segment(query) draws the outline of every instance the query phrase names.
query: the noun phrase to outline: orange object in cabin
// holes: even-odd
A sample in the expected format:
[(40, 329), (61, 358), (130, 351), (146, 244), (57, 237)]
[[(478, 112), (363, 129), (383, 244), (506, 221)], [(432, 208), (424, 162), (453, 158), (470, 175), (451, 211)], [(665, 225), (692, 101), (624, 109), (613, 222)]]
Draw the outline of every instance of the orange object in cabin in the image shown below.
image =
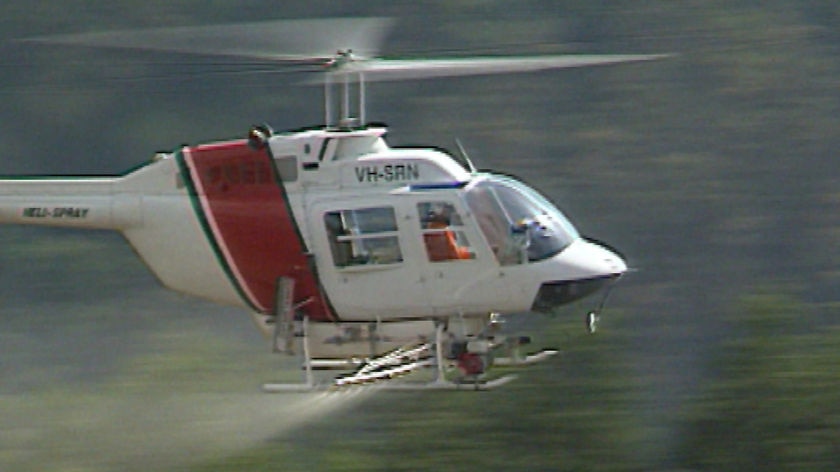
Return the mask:
[(429, 232), (424, 234), (424, 240), (430, 261), (434, 262), (438, 262), (450, 260), (457, 260), (472, 259), (473, 255), (469, 249), (458, 245), (456, 236), (454, 231), (447, 229), (447, 225), (435, 222), (431, 222), (427, 225), (429, 229), (440, 229), (444, 231)]

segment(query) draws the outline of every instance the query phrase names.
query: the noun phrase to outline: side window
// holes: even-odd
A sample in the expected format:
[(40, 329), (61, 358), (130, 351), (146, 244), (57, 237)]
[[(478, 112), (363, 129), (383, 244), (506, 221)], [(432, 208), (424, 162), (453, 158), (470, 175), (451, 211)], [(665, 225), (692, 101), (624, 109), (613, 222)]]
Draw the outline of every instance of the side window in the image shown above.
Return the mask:
[(452, 204), (447, 202), (435, 201), (431, 202), (423, 202), (418, 204), (419, 219), (424, 242), (428, 257), (430, 262), (438, 262), (475, 259), (475, 254), (462, 229), (462, 219)]
[(298, 159), (294, 156), (278, 156), (274, 161), (278, 174), (283, 182), (295, 182), (298, 178)]
[(399, 263), (403, 261), (399, 244), (395, 214), (393, 207), (376, 207), (350, 210), (341, 210), (324, 213), (324, 220), (334, 262), (337, 267)]

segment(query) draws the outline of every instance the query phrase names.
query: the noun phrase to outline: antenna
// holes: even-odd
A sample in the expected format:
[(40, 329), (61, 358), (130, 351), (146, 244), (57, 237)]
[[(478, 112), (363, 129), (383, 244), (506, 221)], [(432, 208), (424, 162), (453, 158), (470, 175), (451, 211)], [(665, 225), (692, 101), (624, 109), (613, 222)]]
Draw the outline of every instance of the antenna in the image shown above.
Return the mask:
[(461, 142), (459, 138), (456, 138), (455, 141), (461, 155), (465, 161), (471, 174), (475, 175), (478, 171), (469, 157)]

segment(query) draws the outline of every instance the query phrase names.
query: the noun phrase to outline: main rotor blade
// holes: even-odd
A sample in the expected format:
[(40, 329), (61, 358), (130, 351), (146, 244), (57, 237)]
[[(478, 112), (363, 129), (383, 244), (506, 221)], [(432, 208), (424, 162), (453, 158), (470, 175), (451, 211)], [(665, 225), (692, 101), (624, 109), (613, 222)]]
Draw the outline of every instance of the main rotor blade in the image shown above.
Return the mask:
[(666, 54), (651, 54), (649, 55), (568, 55), (472, 58), (398, 60), (374, 59), (351, 62), (331, 73), (340, 76), (362, 74), (365, 81), (388, 81), (491, 74), (514, 73), (564, 68), (574, 68), (656, 60), (671, 56)]
[(21, 41), (53, 44), (76, 45), (91, 47), (144, 50), (245, 58), (279, 61), (324, 63), (334, 57), (339, 50), (352, 50), (354, 55), (361, 57), (374, 57), (393, 22), (386, 18), (341, 18), (337, 19), (313, 19), (285, 20), (219, 25), (128, 30), (34, 37)]

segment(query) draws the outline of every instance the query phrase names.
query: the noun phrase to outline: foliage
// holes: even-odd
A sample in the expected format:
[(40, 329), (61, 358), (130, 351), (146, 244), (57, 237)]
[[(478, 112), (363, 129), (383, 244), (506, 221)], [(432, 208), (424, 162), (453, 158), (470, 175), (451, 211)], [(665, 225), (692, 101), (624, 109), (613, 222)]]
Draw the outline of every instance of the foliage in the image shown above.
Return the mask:
[(246, 466), (250, 470), (271, 470), (281, 463), (284, 470), (479, 470), (517, 469), (538, 470), (624, 470), (644, 467), (647, 463), (638, 453), (648, 439), (646, 430), (638, 428), (634, 406), (640, 401), (639, 379), (626, 374), (633, 368), (610, 355), (627, 341), (616, 333), (587, 338), (569, 335), (582, 331), (582, 323), (552, 323), (544, 337), (568, 338), (568, 348), (559, 359), (523, 372), (517, 380), (501, 389), (488, 392), (421, 392), (411, 393), (381, 392), (352, 411), (322, 419), (305, 430), (273, 440), (263, 447), (196, 469), (201, 471), (225, 470)]
[(716, 362), (720, 372), (694, 402), (686, 421), (684, 452), (687, 462), (693, 467), (704, 470), (742, 470), (760, 465), (761, 470), (837, 470), (840, 465), (840, 447), (836, 441), (840, 431), (840, 392), (836, 387), (840, 372), (840, 330), (836, 325), (812, 331), (801, 327), (814, 315), (807, 306), (783, 294), (774, 293), (755, 296), (745, 300), (741, 307), (742, 316), (735, 320), (736, 337), (725, 342)]
[(741, 470), (759, 467), (763, 470), (836, 470), (840, 460), (836, 439), (840, 433), (840, 400), (836, 386), (840, 367), (840, 332), (837, 326), (812, 330), (802, 327), (803, 316), (809, 316), (809, 307), (788, 294), (746, 296), (732, 318), (732, 335), (724, 339), (711, 367), (716, 371), (678, 412), (667, 429), (680, 432), (678, 437), (663, 436), (662, 418), (656, 418), (658, 409), (667, 414), (668, 407), (644, 397), (645, 385), (648, 381), (630, 361), (619, 357), (633, 337), (623, 329), (591, 338), (572, 338), (573, 325), (553, 323), (547, 335), (567, 340), (561, 360), (537, 367), (501, 390), (482, 393), (380, 393), (352, 411), (318, 421), (305, 430), (279, 437), (261, 447), (194, 469), (202, 471), (234, 470), (241, 466), (253, 470), (273, 470), (281, 463), (284, 470), (592, 470), (625, 471), (669, 468), (697, 470)]

